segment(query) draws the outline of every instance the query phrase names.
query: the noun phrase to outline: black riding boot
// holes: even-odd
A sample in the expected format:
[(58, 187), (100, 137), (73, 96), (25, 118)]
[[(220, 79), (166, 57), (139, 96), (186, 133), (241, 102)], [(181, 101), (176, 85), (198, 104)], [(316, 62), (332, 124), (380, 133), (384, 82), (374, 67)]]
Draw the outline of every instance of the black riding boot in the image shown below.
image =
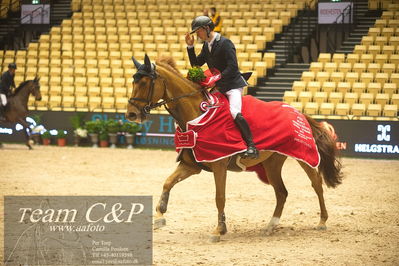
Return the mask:
[(259, 154), (258, 150), (257, 150), (253, 141), (252, 133), (251, 132), (248, 124), (244, 117), (243, 117), (241, 113), (238, 113), (234, 121), (238, 127), (244, 140), (247, 144), (248, 147), (246, 152), (244, 153), (243, 158), (250, 158), (254, 159), (258, 158)]

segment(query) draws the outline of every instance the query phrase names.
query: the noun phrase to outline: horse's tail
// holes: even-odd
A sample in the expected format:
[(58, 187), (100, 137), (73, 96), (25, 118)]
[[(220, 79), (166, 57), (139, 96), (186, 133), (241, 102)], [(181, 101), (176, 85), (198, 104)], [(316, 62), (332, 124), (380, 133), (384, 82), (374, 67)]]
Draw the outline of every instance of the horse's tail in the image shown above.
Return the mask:
[(337, 156), (338, 154), (338, 150), (336, 146), (336, 136), (333, 128), (328, 124), (324, 122), (320, 123), (316, 121), (310, 117), (305, 115), (305, 116), (311, 127), (316, 144), (318, 148), (319, 153), (321, 157), (320, 163), (318, 169), (319, 174), (323, 177), (324, 181), (328, 187), (332, 187), (334, 188), (338, 185), (342, 183), (343, 174), (341, 170), (342, 170), (342, 165)]

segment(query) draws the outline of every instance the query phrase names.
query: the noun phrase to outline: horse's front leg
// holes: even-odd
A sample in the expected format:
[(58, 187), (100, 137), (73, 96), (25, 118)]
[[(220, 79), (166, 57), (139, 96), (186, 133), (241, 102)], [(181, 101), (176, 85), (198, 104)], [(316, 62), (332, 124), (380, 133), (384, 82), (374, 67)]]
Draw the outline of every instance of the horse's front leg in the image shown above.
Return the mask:
[(217, 226), (215, 230), (211, 236), (211, 242), (219, 242), (221, 235), (227, 234), (227, 228), (225, 220), (225, 215), (224, 211), (225, 205), (225, 199), (226, 181), (227, 173), (228, 159), (223, 159), (223, 160), (213, 163), (211, 167), (214, 174), (215, 183), (216, 187), (216, 204), (218, 211), (218, 221)]
[(154, 224), (154, 229), (158, 229), (166, 225), (166, 221), (163, 215), (167, 210), (168, 203), (170, 190), (172, 189), (174, 185), (193, 175), (201, 172), (201, 168), (188, 165), (181, 161), (176, 169), (166, 180), (163, 186), (163, 190), (158, 204), (156, 207), (156, 214)]
[[(26, 140), (26, 146), (30, 149), (28, 150), (32, 150), (33, 149), (31, 145), (30, 144), (30, 140), (31, 130), (28, 123), (23, 119), (19, 119), (19, 122), (23, 127), (24, 132)], [(28, 132), (29, 130), (29, 134)]]

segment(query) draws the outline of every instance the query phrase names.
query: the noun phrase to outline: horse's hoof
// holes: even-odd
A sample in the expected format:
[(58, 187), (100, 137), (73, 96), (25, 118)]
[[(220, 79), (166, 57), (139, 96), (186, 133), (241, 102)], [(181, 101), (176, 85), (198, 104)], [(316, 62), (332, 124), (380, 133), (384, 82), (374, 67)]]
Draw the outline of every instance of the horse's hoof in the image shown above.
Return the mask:
[(215, 243), (220, 242), (220, 238), (221, 239), (220, 235), (211, 235), (210, 237), (210, 241), (211, 243)]
[(156, 230), (161, 228), (165, 226), (166, 226), (166, 219), (164, 218), (159, 218), (155, 220), (154, 223), (154, 230)]
[(318, 225), (315, 229), (320, 231), (324, 231), (327, 230), (327, 226), (325, 225)]

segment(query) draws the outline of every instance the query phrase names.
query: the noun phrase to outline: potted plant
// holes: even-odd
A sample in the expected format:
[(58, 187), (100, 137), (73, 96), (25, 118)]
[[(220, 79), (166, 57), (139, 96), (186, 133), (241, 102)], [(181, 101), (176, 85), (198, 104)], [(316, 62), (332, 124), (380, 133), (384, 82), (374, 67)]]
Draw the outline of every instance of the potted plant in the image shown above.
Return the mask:
[(84, 114), (82, 113), (76, 113), (76, 114), (70, 117), (69, 119), (74, 130), (74, 144), (75, 146), (79, 146), (80, 140), (87, 137), (87, 131), (88, 130), (84, 129)]
[(108, 147), (108, 133), (105, 131), (101, 131), (99, 135), (100, 145), (100, 147)]
[(49, 131), (44, 131), (41, 135), (42, 141), (44, 146), (45, 145), (50, 145), (51, 141), (51, 135)]
[(109, 140), (111, 144), (110, 148), (114, 148), (116, 147), (117, 139), (117, 134), (120, 130), (120, 125), (117, 121), (113, 120), (108, 120), (106, 123), (107, 130), (109, 138)]
[(133, 148), (134, 140), (135, 136), (138, 131), (140, 131), (141, 127), (139, 124), (132, 122), (125, 122), (122, 126), (122, 131), (125, 132), (125, 136), (127, 144), (129, 145), (126, 147), (130, 149)]
[(64, 130), (58, 130), (57, 135), (57, 142), (58, 146), (66, 146), (66, 134)]
[(85, 124), (85, 127), (93, 145), (93, 147), (98, 147), (98, 139), (99, 133), (100, 133), (102, 128), (100, 120), (95, 120), (91, 121), (87, 121)]

